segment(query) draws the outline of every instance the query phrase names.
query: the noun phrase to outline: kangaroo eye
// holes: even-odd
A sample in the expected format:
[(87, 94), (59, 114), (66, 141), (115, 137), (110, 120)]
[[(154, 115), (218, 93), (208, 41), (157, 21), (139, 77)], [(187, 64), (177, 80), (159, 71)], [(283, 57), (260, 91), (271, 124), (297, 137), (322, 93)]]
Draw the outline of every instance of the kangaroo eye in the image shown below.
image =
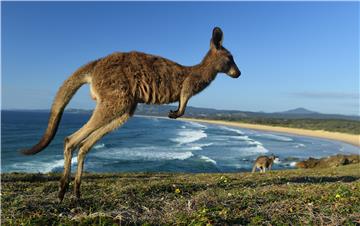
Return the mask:
[(233, 64), (234, 61), (232, 56), (229, 56), (228, 59), (228, 64)]

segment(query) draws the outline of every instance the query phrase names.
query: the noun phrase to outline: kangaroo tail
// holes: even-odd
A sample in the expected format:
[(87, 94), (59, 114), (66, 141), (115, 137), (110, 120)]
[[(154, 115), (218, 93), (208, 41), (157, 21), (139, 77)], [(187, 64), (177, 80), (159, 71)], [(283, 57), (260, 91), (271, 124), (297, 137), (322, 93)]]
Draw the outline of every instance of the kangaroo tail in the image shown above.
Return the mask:
[(94, 61), (77, 70), (76, 72), (65, 81), (58, 91), (52, 105), (48, 122), (48, 126), (42, 138), (36, 145), (29, 149), (22, 150), (21, 152), (26, 155), (32, 155), (37, 153), (41, 151), (48, 146), (50, 142), (51, 142), (55, 135), (64, 110), (66, 106), (72, 97), (80, 87), (84, 84), (88, 82), (87, 77), (93, 70), (97, 62), (98, 61)]

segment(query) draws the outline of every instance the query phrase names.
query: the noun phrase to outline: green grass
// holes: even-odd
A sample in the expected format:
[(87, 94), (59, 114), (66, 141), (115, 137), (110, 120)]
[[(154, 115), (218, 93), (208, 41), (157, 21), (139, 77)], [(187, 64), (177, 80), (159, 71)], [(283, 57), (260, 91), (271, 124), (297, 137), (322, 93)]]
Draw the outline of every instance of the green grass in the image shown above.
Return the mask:
[(273, 126), (277, 126), (295, 128), (307, 129), (312, 130), (323, 130), (331, 132), (337, 132), (353, 134), (360, 134), (360, 121), (351, 120), (329, 119), (291, 119), (269, 118), (249, 118), (237, 119), (225, 118), (222, 120), (242, 122), (246, 123), (266, 125)]
[(59, 204), (57, 200), (57, 195), (59, 174), (2, 174), (2, 191), (1, 195), (2, 211), (2, 225), (75, 225), (160, 224), (201, 225), (212, 224), (270, 225), (355, 225), (360, 219), (360, 164), (355, 164), (334, 168), (310, 170), (297, 170), (275, 171), (264, 174), (237, 173), (221, 174), (189, 174), (143, 173), (100, 174), (85, 173), (82, 185), (82, 200), (78, 203), (74, 200), (72, 192), (67, 193), (63, 202)]

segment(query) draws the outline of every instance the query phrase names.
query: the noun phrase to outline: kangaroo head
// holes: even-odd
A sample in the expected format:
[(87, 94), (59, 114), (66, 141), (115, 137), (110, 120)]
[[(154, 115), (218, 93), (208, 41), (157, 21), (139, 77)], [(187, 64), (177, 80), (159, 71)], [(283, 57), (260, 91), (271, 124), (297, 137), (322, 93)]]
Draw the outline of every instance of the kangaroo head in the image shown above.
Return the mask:
[(223, 39), (223, 34), (222, 30), (218, 27), (213, 28), (212, 38), (210, 44), (210, 49), (209, 53), (211, 54), (211, 64), (213, 64), (218, 72), (225, 73), (230, 76), (234, 78), (238, 78), (241, 74), (241, 73), (234, 61), (232, 54), (222, 45)]
[(279, 157), (273, 154), (268, 158), (271, 160), (273, 161), (271, 162), (278, 163), (280, 162)]

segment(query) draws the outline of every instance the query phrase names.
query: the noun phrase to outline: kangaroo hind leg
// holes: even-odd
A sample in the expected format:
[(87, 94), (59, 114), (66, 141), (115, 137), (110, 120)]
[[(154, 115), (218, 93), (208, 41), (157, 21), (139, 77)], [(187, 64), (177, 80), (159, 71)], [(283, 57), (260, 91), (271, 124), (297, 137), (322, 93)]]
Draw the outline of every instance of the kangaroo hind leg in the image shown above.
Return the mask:
[(83, 127), (73, 134), (65, 139), (64, 156), (64, 170), (62, 178), (60, 180), (60, 186), (58, 196), (60, 203), (63, 199), (69, 184), (71, 169), (71, 160), (73, 152), (79, 145), (82, 141), (86, 139), (89, 135), (99, 128), (111, 121), (113, 116), (107, 113), (106, 109), (103, 104), (98, 104), (89, 120)]
[(77, 171), (75, 179), (74, 188), (74, 192), (77, 199), (80, 199), (80, 188), (82, 172), (83, 172), (84, 160), (86, 155), (94, 144), (100, 139), (107, 134), (118, 127), (126, 122), (130, 116), (131, 115), (127, 113), (113, 120), (107, 124), (101, 127), (95, 131), (84, 140), (81, 142), (78, 155), (77, 158)]

